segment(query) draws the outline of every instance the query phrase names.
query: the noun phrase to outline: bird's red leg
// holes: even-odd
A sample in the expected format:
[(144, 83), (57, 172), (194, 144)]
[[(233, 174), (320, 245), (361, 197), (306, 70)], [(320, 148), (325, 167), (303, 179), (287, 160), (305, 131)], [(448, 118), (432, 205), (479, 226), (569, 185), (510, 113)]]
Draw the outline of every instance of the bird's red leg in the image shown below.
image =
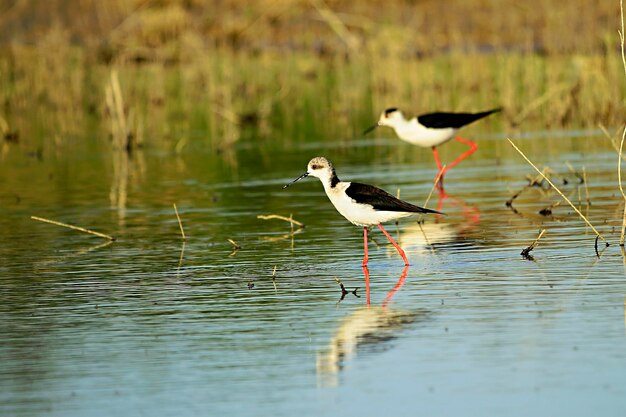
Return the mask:
[(368, 262), (368, 244), (367, 231), (367, 227), (364, 227), (363, 229), (364, 245), (364, 256), (362, 264), (362, 266), (366, 266)]
[[(471, 148), (461, 155), (443, 169), (444, 173), (453, 167), (457, 165), (463, 160), (472, 154), (478, 149), (478, 145), (476, 143), (458, 136), (454, 136), (456, 140), (469, 146)], [(443, 178), (443, 173), (442, 176)]]
[(369, 308), (370, 305), (370, 294), (369, 275), (369, 271), (367, 266), (363, 266), (362, 268), (364, 273), (365, 278), (366, 294), (366, 303)]
[(433, 146), (432, 149), (434, 157), (438, 167), (438, 171), (436, 176), (435, 177), (436, 184), (441, 191), (443, 188), (443, 174), (442, 170), (444, 170), (444, 169), (439, 157), (438, 152), (435, 146)]
[(407, 266), (409, 265), (408, 259), (406, 257), (405, 253), (383, 227), (379, 222), (378, 226), (388, 239), (395, 247)]
[(396, 292), (403, 286), (407, 276), (408, 270), (408, 266), (409, 265), (405, 266), (400, 277), (395, 286), (387, 295), (383, 303), (382, 302), (382, 307), (386, 307), (391, 301)]

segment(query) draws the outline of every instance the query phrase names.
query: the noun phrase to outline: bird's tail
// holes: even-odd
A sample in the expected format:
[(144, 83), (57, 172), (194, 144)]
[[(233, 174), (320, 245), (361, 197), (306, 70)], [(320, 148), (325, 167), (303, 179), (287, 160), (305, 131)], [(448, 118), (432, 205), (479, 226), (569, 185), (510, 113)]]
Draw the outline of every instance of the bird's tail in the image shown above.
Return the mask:
[(419, 210), (414, 211), (417, 213), (431, 214), (435, 214), (446, 215), (445, 213), (430, 209), (417, 206), (416, 206)]

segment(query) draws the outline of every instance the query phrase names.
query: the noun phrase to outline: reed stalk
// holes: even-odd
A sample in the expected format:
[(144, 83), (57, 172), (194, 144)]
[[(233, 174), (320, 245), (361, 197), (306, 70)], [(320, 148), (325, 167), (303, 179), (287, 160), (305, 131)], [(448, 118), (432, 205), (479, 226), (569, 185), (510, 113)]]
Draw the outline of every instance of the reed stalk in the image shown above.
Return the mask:
[(594, 232), (597, 236), (599, 238), (604, 242), (607, 247), (609, 244), (606, 240), (580, 211), (560, 190), (543, 172), (539, 170), (536, 166), (515, 144), (510, 138), (506, 138), (509, 142), (518, 153), (537, 171), (550, 186), (556, 190), (559, 194), (576, 212)]
[(184, 231), (181, 219), (179, 215), (179, 213), (177, 209), (177, 206), (174, 202), (173, 205), (177, 219), (181, 234), (183, 240), (186, 240), (187, 238)]
[(277, 219), (282, 220), (288, 222), (293, 226), (294, 224), (302, 228), (306, 227), (305, 226), (304, 224), (290, 217), (289, 218), (284, 216), (273, 214), (269, 214), (271, 215), (257, 215), (257, 218), (260, 219), (266, 220), (273, 219)]
[(30, 216), (31, 219), (59, 226), (79, 231), (101, 237), (107, 239), (111, 241), (115, 241), (117, 239), (112, 236), (81, 227), (68, 224), (36, 216)]

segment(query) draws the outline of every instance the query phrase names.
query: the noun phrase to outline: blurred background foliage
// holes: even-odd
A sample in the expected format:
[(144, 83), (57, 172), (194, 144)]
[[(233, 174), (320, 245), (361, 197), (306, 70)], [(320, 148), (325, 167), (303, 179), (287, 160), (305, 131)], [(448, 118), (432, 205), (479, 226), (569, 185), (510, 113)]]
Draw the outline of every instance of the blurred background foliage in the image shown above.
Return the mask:
[(115, 146), (128, 148), (149, 143), (179, 150), (195, 140), (220, 150), (245, 137), (270, 138), (283, 145), (319, 138), (352, 140), (386, 107), (397, 106), (412, 114), (440, 110), (471, 112), (503, 105), (503, 117), (487, 122), (499, 130), (558, 128), (572, 129), (621, 124), (624, 112), (624, 84), (618, 38), (619, 2), (472, 0), (399, 0), (367, 2), (340, 0), (261, 0), (252, 2), (232, 0), (48, 0), (0, 0), (0, 128), (5, 139), (55, 143), (87, 131), (112, 139)]

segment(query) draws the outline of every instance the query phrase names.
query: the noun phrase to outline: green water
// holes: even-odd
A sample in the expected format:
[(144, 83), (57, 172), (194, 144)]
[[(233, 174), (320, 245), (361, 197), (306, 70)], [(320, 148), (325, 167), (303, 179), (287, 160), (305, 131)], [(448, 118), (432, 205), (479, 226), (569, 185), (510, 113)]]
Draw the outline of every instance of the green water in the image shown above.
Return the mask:
[[(449, 216), (427, 218), (423, 226), (412, 220), (386, 226), (406, 251), (412, 265), (405, 272), (401, 259), (378, 230), (371, 231), (369, 275), (371, 306), (367, 309), (361, 232), (334, 211), (317, 180), (307, 179), (284, 191), (281, 186), (301, 174), (312, 156), (325, 155), (335, 163), (340, 177), (375, 184), (412, 202), (423, 203), (431, 188), (435, 165), (430, 152), (396, 141), (389, 132), (378, 132), (379, 138), (312, 138), (301, 144), (245, 137), (225, 152), (193, 140), (181, 152), (148, 146), (128, 154), (112, 151), (106, 142), (80, 134), (58, 147), (44, 145), (39, 153), (34, 141), (7, 145), (0, 164), (0, 335), (0, 414), (9, 416), (212, 415), (518, 415), (621, 416), (626, 412), (625, 263), (618, 242), (622, 211), (616, 175), (617, 156), (605, 139), (592, 133), (552, 132), (525, 135), (516, 141), (538, 165), (547, 164), (570, 180), (561, 187), (612, 244), (596, 257), (593, 233), (566, 203), (554, 208), (551, 217), (537, 212), (560, 199), (557, 195), (534, 187), (521, 195), (510, 210), (503, 203), (526, 184), (532, 170), (499, 134), (474, 129), (471, 134), (480, 143), (480, 150), (446, 176), (446, 196), (435, 193), (429, 207), (440, 206)], [(113, 242), (29, 219), (33, 214), (114, 235)], [(292, 215), (307, 226), (293, 235), (285, 221), (256, 219), (258, 214)], [(545, 234), (529, 261), (519, 255), (545, 227)], [(464, 150), (460, 144), (443, 146), (441, 156), (448, 161)], [(188, 239), (182, 242), (172, 204), (176, 202)], [(569, 170), (565, 161), (587, 176), (587, 190)], [(342, 295), (336, 278), (360, 296)], [(227, 238), (242, 247), (235, 253)]]

